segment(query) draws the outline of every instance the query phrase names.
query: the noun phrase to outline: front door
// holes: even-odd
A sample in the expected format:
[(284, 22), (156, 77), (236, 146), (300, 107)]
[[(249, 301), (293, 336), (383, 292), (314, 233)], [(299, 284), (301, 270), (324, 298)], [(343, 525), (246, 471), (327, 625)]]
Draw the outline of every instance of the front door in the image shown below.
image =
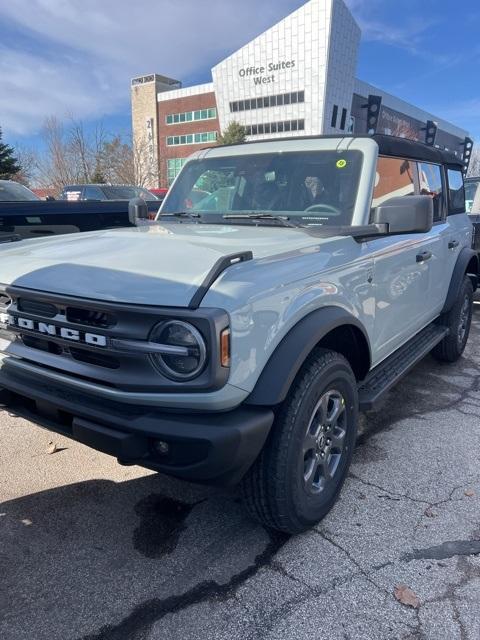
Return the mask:
[[(370, 252), (374, 262), (373, 282), (375, 294), (375, 325), (373, 350), (375, 357), (374, 366), (389, 355), (425, 326), (432, 318), (431, 306), (429, 302), (429, 291), (432, 262), (437, 262), (441, 247), (434, 227), (428, 234), (402, 234), (374, 239), (368, 242)], [(376, 184), (374, 192), (372, 206), (376, 207), (393, 198), (408, 197), (419, 193), (418, 169), (416, 162), (401, 158), (379, 157), (377, 167)]]

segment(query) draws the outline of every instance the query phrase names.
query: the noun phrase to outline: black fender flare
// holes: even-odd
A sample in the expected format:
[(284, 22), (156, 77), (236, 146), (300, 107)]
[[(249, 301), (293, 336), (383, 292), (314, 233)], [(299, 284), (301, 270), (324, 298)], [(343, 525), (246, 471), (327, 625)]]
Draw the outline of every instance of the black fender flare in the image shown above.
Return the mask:
[[(442, 314), (449, 312), (457, 299), (458, 291), (466, 274), (468, 274), (473, 284), (474, 292), (477, 288), (479, 263), (477, 253), (472, 249), (464, 247), (459, 254), (453, 272), (448, 291), (444, 306), (442, 310)], [(469, 264), (475, 264), (475, 270), (473, 271), (469, 270)]]
[(312, 351), (322, 339), (335, 329), (343, 327), (349, 327), (362, 334), (366, 352), (368, 348), (367, 361), (364, 366), (365, 374), (369, 371), (371, 360), (371, 350), (368, 335), (362, 323), (350, 313), (344, 309), (334, 306), (328, 306), (312, 312), (300, 320), (283, 338), (270, 357), (258, 379), (254, 389), (246, 400), (246, 404), (274, 406), (284, 400), (299, 370)]

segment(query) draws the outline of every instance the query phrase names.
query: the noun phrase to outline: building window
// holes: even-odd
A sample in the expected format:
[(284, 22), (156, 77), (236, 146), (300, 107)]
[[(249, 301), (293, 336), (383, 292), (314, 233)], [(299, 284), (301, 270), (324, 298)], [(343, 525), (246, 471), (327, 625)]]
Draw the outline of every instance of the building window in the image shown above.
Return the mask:
[(270, 123), (265, 123), (257, 125), (249, 125), (245, 126), (246, 134), (248, 136), (263, 135), (273, 133), (280, 133), (294, 131), (303, 131), (305, 128), (305, 122), (303, 118), (299, 120), (293, 120)]
[(343, 108), (342, 110), (342, 114), (341, 119), (340, 128), (342, 131), (345, 130), (347, 114), (347, 109)]
[(235, 112), (247, 110), (266, 108), (300, 103), (304, 103), (305, 99), (305, 92), (303, 91), (288, 93), (249, 99), (230, 102), (230, 112)]
[(186, 158), (178, 158), (174, 159), (167, 159), (167, 175), (168, 185), (170, 186), (176, 177), (187, 160)]
[(338, 111), (338, 106), (334, 104), (333, 109), (331, 123), (331, 127), (334, 128), (336, 128), (337, 123)]
[(212, 132), (208, 132), (191, 134), (174, 136), (168, 136), (166, 139), (167, 146), (178, 146), (185, 145), (200, 144), (208, 142), (215, 142), (218, 136), (218, 132), (214, 131)]
[(217, 117), (217, 108), (210, 108), (201, 110), (172, 114), (168, 114), (165, 119), (167, 125), (177, 124), (182, 123), (205, 120), (214, 119)]

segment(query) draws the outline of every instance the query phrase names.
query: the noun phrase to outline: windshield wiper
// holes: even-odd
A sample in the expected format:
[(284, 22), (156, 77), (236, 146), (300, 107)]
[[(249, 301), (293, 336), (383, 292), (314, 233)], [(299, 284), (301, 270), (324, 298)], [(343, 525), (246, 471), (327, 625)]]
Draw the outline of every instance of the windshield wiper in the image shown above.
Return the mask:
[(181, 218), (182, 217), (193, 218), (197, 219), (201, 217), (202, 216), (198, 213), (194, 212), (183, 211), (180, 211), (176, 212), (169, 212), (161, 213), (159, 217), (159, 219), (163, 218), (164, 217), (177, 217)]
[(289, 227), (296, 228), (300, 225), (291, 222), (289, 216), (274, 215), (266, 213), (233, 213), (223, 215), (223, 219), (258, 220), (269, 220), (281, 223), (284, 226)]

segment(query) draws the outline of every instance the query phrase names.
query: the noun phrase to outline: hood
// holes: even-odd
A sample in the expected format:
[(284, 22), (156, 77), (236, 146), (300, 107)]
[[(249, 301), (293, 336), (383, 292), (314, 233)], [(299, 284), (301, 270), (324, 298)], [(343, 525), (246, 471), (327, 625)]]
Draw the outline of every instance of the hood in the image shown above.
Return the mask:
[(169, 223), (142, 227), (84, 233), (21, 241), (17, 243), (0, 245), (0, 280), (2, 284), (42, 291), (100, 300), (152, 305), (186, 307), (216, 262), (229, 254), (251, 250), (255, 260), (318, 245), (320, 241), (300, 229), (266, 226), (201, 225)]

